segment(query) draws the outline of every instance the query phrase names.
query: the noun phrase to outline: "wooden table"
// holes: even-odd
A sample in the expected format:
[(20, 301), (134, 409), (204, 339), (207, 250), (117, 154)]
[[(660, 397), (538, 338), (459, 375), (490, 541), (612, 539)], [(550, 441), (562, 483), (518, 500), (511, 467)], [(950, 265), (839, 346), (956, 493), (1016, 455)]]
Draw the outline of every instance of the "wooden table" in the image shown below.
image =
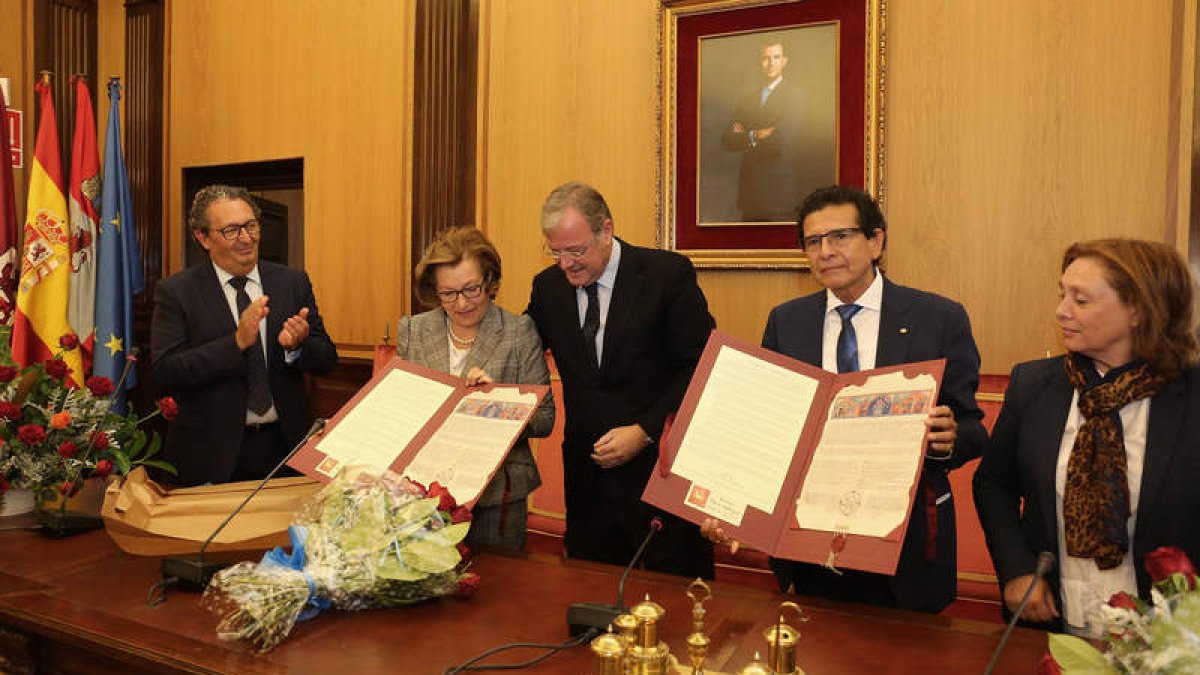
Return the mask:
[[(620, 568), (535, 555), (515, 557), (487, 554), (478, 557), (474, 568), (483, 578), (476, 595), (469, 599), (450, 598), (401, 609), (346, 613), (330, 612), (300, 624), (279, 647), (263, 655), (244, 644), (223, 642), (215, 635), (215, 617), (200, 606), (200, 596), (172, 590), (165, 605), (150, 607), (144, 602), (148, 588), (159, 579), (159, 559), (129, 556), (120, 551), (102, 530), (56, 541), (32, 532), (0, 531), (0, 625), (29, 637), (33, 654), (45, 673), (134, 673), (138, 672), (371, 674), (376, 673), (440, 673), (490, 648), (509, 642), (561, 642), (566, 640), (565, 607), (576, 601), (614, 602)], [(839, 673), (982, 673), (1003, 629), (1000, 625), (792, 597), (802, 606), (810, 621), (803, 623), (799, 663), (811, 675)], [(714, 646), (708, 667), (733, 672), (766, 646), (760, 634), (774, 619), (782, 595), (720, 583), (713, 585), (714, 597), (708, 604), (708, 632)], [(686, 657), (684, 639), (690, 631), (690, 602), (685, 595), (686, 579), (635, 571), (626, 586), (628, 605), (648, 594), (668, 611), (661, 634), (677, 657)], [(996, 672), (1032, 673), (1046, 648), (1046, 635), (1018, 628)], [(591, 673), (593, 659), (585, 646), (550, 657), (529, 673)], [(525, 660), (538, 652), (524, 650), (501, 655), (501, 663)]]

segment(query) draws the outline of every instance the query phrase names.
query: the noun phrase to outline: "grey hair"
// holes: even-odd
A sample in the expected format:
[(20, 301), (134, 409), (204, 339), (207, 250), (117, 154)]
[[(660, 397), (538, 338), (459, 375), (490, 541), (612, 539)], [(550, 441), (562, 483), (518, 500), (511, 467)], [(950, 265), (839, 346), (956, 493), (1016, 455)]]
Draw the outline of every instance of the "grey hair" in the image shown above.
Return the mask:
[(575, 208), (587, 221), (593, 234), (599, 234), (603, 229), (604, 221), (613, 219), (611, 213), (602, 195), (593, 187), (585, 183), (572, 181), (554, 188), (547, 197), (542, 208), (541, 227), (543, 232), (548, 232), (556, 228), (563, 212), (567, 208)]

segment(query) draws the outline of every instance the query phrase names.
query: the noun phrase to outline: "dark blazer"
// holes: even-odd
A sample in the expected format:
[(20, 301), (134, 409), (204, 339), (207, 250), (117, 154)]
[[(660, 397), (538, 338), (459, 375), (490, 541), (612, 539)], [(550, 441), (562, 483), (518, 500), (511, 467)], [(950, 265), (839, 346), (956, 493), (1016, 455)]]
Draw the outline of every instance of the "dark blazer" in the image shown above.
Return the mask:
[[(483, 368), (497, 383), (549, 385), (549, 374), (542, 346), (532, 320), (527, 316), (515, 316), (492, 303), (479, 327), (476, 341), (467, 355), (462, 375), (474, 367)], [(546, 437), (554, 426), (554, 397), (548, 394), (542, 400), (525, 431), (508, 454), (502, 466), (482, 494), (477, 504), (483, 508), (502, 504), (506, 495), (509, 502), (523, 501), (541, 482), (528, 441), (528, 437)], [(438, 308), (417, 315), (400, 319), (397, 337), (397, 356), (445, 372), (449, 372), (448, 339), (445, 310)]]
[[(762, 85), (758, 84), (746, 90), (740, 98), (731, 120), (722, 136), (722, 146), (727, 150), (742, 152), (738, 184), (738, 206), (745, 220), (795, 220), (796, 209), (802, 200), (798, 178), (798, 144), (800, 127), (803, 117), (803, 94), (785, 76), (770, 94), (765, 103), (761, 103)], [(754, 145), (750, 145), (749, 132), (773, 128), (771, 136), (757, 139)], [(731, 130), (734, 122), (740, 122), (745, 130), (738, 133)]]
[[(151, 343), (153, 375), (159, 393), (175, 397), (181, 412), (169, 427), (165, 454), (178, 470), (177, 482), (184, 485), (227, 482), (233, 474), (245, 424), (247, 406), (246, 361), (235, 340), (236, 323), (211, 262), (206, 260), (156, 284)], [(267, 365), (271, 392), (288, 449), (301, 439), (312, 421), (302, 373), (326, 374), (337, 365), (337, 352), (325, 330), (307, 273), (260, 260), (257, 266), (270, 310), (266, 320)], [(285, 320), (304, 307), (308, 307), (309, 334), (295, 363), (285, 364), (284, 351), (276, 339)]]
[[(1074, 392), (1060, 356), (1019, 364), (1012, 370), (1003, 406), (988, 448), (974, 478), (975, 501), (1000, 586), (1017, 577), (1033, 573), (1039, 551), (1049, 551), (1059, 555), (1055, 473), (1062, 436)], [(1149, 601), (1150, 581), (1143, 564), (1144, 555), (1160, 546), (1178, 546), (1194, 561), (1200, 561), (1200, 436), (1200, 368), (1192, 367), (1167, 383), (1151, 400), (1140, 495), (1136, 510), (1136, 527), (1132, 543), (1139, 595)], [(1046, 577), (1061, 602), (1059, 575), (1052, 573)]]
[[(569, 551), (604, 547), (605, 541), (579, 539), (601, 522), (623, 530), (630, 539), (639, 540), (646, 531), (651, 509), (639, 500), (658, 457), (658, 444), (667, 416), (678, 408), (714, 323), (690, 260), (672, 252), (633, 246), (621, 241), (621, 256), (606, 322), (600, 369), (593, 365), (581, 329), (575, 289), (557, 266), (548, 267), (534, 278), (528, 312), (537, 325), (543, 344), (551, 350), (563, 383), (565, 422), (563, 453), (567, 515), (566, 545)], [(626, 464), (604, 471), (591, 458), (593, 442), (609, 429), (638, 423), (655, 442)], [(681, 521), (668, 520), (668, 526), (655, 540), (668, 543), (673, 530), (686, 529)], [(711, 551), (709, 547), (707, 573), (711, 577)]]
[[(939, 611), (954, 599), (956, 591), (956, 537), (953, 499), (948, 497), (937, 508), (936, 554), (934, 562), (926, 561), (925, 544), (928, 529), (923, 494), (930, 488), (936, 496), (951, 495), (948, 472), (981, 455), (988, 440), (982, 422), (983, 414), (975, 400), (979, 377), (980, 358), (964, 308), (959, 304), (941, 296), (892, 283), (884, 277), (876, 363), (877, 367), (944, 358), (947, 362), (938, 402), (951, 408), (958, 424), (954, 451), (949, 460), (926, 459), (896, 574), (887, 581), (895, 604), (903, 608), (931, 612)], [(818, 367), (822, 365), (823, 332), (827, 294), (826, 290), (782, 304), (771, 311), (762, 341), (764, 347)], [(797, 592), (804, 593), (804, 582), (789, 575), (806, 568), (795, 564), (776, 564), (783, 588), (796, 581)]]

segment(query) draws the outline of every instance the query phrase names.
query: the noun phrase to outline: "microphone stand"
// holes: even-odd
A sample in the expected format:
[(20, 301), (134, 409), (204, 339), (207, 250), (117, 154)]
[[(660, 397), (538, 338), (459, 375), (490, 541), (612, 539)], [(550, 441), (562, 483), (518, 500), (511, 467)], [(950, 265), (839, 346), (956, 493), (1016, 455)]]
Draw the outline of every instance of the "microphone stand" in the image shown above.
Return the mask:
[(158, 602), (151, 601), (155, 590), (161, 587), (176, 586), (189, 591), (202, 592), (216, 573), (230, 564), (222, 562), (205, 560), (205, 555), (207, 548), (215, 538), (247, 504), (286, 464), (311, 438), (321, 432), (326, 424), (326, 419), (318, 418), (313, 423), (303, 437), (288, 453), (259, 483), (204, 541), (195, 557), (169, 557), (163, 559), (161, 569), (162, 581), (151, 588), (148, 604), (155, 605), (165, 601), (165, 593)]
[(567, 612), (567, 622), (570, 636), (575, 637), (594, 629), (602, 632), (620, 615), (625, 612), (623, 600), (626, 580), (631, 570), (640, 560), (651, 539), (663, 526), (662, 519), (655, 517), (650, 520), (650, 529), (622, 574), (619, 583), (617, 605), (612, 605), (603, 603), (587, 602), (574, 603), (569, 606)]
[(1033, 576), (1030, 583), (1023, 596), (1021, 601), (1009, 622), (983, 675), (991, 675), (1008, 640), (1031, 597), (1034, 588), (1041, 579), (1054, 567), (1056, 560), (1052, 553), (1044, 551), (1038, 554), (1037, 562)]

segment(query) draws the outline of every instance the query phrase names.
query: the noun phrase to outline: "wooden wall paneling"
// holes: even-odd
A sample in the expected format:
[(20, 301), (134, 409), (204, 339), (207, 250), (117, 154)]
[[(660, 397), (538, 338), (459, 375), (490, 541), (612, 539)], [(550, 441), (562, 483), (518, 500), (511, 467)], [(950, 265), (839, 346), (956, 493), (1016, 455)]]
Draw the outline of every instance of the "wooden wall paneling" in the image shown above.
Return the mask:
[[(33, 0), (34, 67), (30, 77), (35, 78), (43, 71), (51, 72), (51, 87), (57, 123), (64, 184), (69, 180), (76, 101), (71, 80), (73, 75), (79, 74), (86, 77), (94, 105), (97, 98), (96, 74), (97, 54), (97, 0)], [(34, 151), (30, 142), (29, 154)], [(30, 79), (30, 89), (35, 79)]]
[(1171, 139), (1173, 77), (1172, 20), (1177, 2), (1148, 3), (1133, 11), (1121, 3), (1047, 2), (1028, 0), (1000, 4), (977, 0), (950, 3), (914, 0), (889, 5), (889, 270), (897, 281), (943, 293), (964, 303), (971, 315), (986, 372), (1007, 372), (1013, 363), (1060, 351), (1053, 319), (1060, 256), (1071, 241), (1106, 236), (1134, 236), (1174, 243), (1175, 196), (1170, 178), (1177, 173)]
[(167, 105), (172, 114), (167, 133), (167, 213), (165, 274), (179, 270), (182, 262), (183, 213), (181, 177), (183, 167), (303, 156), (305, 169), (305, 258), (327, 328), (343, 354), (369, 354), (369, 347), (402, 312), (409, 289), (407, 266), (411, 215), (410, 182), (413, 1), (361, 0), (339, 3), (297, 3), (286, 0), (211, 0), (201, 3), (170, 3), (168, 17)]
[(532, 276), (552, 261), (541, 253), (540, 208), (547, 193), (558, 184), (575, 178), (594, 184), (604, 195), (613, 213), (617, 235), (637, 245), (655, 244), (657, 101), (657, 1), (649, 0), (598, 3), (551, 0), (504, 0), (488, 3), (480, 26), (488, 41), (481, 68), (487, 102), (486, 147), (480, 147), (481, 214), (490, 239), (496, 243), (504, 262), (504, 279), (497, 301), (509, 310), (520, 311), (526, 306)]
[[(413, 137), (413, 211), (411, 233), (412, 268), (440, 229), (475, 223), (475, 166), (477, 39), (478, 29), (476, 0), (427, 0), (417, 3), (415, 18)], [(420, 311), (420, 303), (414, 292), (411, 296), (411, 311)]]

